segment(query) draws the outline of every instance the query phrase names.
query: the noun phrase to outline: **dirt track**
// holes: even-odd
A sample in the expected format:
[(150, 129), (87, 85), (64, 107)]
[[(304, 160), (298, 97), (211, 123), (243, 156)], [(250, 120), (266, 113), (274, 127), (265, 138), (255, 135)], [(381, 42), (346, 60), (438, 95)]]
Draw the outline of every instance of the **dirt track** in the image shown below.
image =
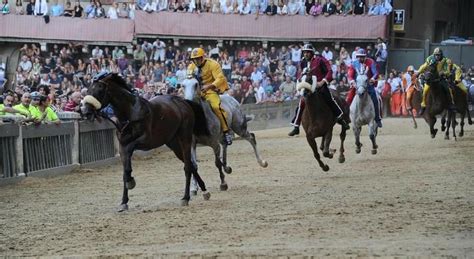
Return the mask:
[[(362, 154), (356, 155), (351, 130), (346, 143), (346, 163), (339, 164), (336, 157), (328, 161), (330, 172), (322, 172), (313, 157), (304, 137), (290, 138), (285, 136), (289, 128), (256, 132), (262, 154), (270, 166), (264, 170), (258, 166), (247, 142), (237, 140), (229, 150), (229, 160), (234, 172), (226, 178), (230, 189), (226, 192), (219, 191), (219, 178), (214, 168), (210, 148), (199, 148), (200, 171), (212, 194), (211, 201), (204, 201), (201, 195), (196, 196), (187, 207), (178, 206), (184, 184), (183, 165), (169, 152), (163, 152), (152, 157), (134, 161), (134, 174), (138, 185), (130, 194), (130, 211), (123, 213), (115, 212), (121, 196), (121, 165), (116, 165), (93, 170), (82, 170), (63, 176), (48, 178), (29, 177), (18, 184), (0, 187), (0, 255), (27, 256), (85, 256), (110, 255), (133, 256), (210, 256), (261, 255), (278, 256), (301, 255), (338, 256), (391, 256), (408, 255), (439, 256), (448, 255), (474, 257), (474, 126), (467, 126), (465, 137), (447, 141), (439, 134), (435, 140), (430, 139), (426, 124), (419, 120), (420, 129), (414, 130), (407, 119), (387, 119), (379, 136), (379, 152), (376, 156), (370, 154), (368, 137), (364, 137)], [(340, 140), (335, 136), (332, 146), (337, 147)]]

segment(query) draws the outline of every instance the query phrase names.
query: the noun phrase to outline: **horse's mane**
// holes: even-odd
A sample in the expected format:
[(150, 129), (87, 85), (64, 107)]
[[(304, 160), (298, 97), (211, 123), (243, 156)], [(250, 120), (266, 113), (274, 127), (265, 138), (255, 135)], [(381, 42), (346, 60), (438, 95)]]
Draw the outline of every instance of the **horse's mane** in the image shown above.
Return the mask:
[(111, 80), (116, 84), (122, 88), (123, 88), (129, 92), (133, 93), (134, 90), (133, 89), (130, 85), (128, 85), (124, 79), (117, 73), (110, 73), (105, 79), (104, 77), (104, 81), (109, 80)]

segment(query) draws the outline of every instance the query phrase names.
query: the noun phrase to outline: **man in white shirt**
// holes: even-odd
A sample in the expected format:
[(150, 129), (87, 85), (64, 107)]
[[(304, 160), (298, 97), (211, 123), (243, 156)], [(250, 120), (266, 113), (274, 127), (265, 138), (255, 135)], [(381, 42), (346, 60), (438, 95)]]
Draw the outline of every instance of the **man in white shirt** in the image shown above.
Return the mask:
[(19, 67), (21, 67), (22, 71), (26, 72), (30, 72), (30, 71), (32, 68), (32, 64), (28, 57), (25, 55), (23, 55), (19, 64)]
[(331, 50), (328, 50), (330, 49), (326, 46), (322, 52), (322, 56), (328, 60), (328, 61), (332, 61), (333, 59), (333, 54)]
[(291, 52), (291, 60), (294, 66), (299, 67), (300, 61), (301, 63), (302, 54), (301, 47), (300, 49), (299, 45), (292, 45), (290, 46)]
[(47, 0), (37, 0), (35, 3), (34, 11), (34, 15), (41, 16), (47, 15), (48, 13), (48, 5), (46, 1)]
[(265, 94), (265, 90), (263, 86), (258, 82), (254, 82), (253, 84), (255, 89), (256, 89), (256, 95), (255, 93), (256, 100), (256, 104), (264, 103), (266, 95)]
[(164, 62), (165, 60), (165, 52), (166, 44), (162, 41), (158, 39), (156, 39), (156, 40), (153, 44), (154, 51), (153, 60), (158, 61)]
[(248, 2), (248, 0), (243, 0), (242, 3), (239, 4), (238, 9), (238, 13), (241, 14), (249, 14), (251, 10), (250, 5)]

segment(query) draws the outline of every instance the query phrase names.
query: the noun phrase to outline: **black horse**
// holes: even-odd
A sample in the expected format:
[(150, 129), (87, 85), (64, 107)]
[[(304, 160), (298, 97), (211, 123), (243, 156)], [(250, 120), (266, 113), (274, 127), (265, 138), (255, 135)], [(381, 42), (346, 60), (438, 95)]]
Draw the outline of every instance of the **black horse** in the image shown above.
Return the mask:
[(164, 95), (158, 96), (149, 101), (137, 96), (121, 77), (116, 74), (103, 73), (95, 77), (92, 84), (88, 90), (88, 94), (84, 99), (82, 113), (90, 118), (97, 117), (101, 108), (110, 105), (113, 109), (114, 113), (118, 120), (115, 124), (117, 129), (117, 135), (120, 145), (120, 154), (123, 165), (123, 180), (124, 184), (122, 202), (118, 211), (128, 210), (128, 191), (134, 188), (136, 183), (132, 175), (131, 157), (135, 150), (148, 150), (167, 145), (184, 164), (186, 180), (184, 196), (182, 200), (182, 205), (188, 205), (190, 198), (190, 190), (191, 174), (195, 178), (203, 192), (204, 199), (209, 199), (211, 194), (206, 191), (205, 183), (198, 174), (197, 165), (192, 150), (194, 134), (198, 136), (209, 134), (203, 112), (200, 106), (176, 96)]
[[(472, 119), (470, 115), (468, 101), (468, 97), (465, 92), (463, 92), (460, 88), (455, 85), (454, 79), (449, 80), (450, 86), (453, 94), (456, 112), (460, 114), (460, 129), (459, 136), (462, 137), (464, 136), (464, 127), (465, 123), (464, 120), (467, 115), (469, 125), (473, 125)], [(449, 137), (449, 128), (446, 128), (445, 124), (446, 122), (446, 114), (443, 114), (441, 121), (441, 127), (442, 131), (446, 130), (445, 138), (448, 139)], [(453, 116), (453, 125), (457, 125), (456, 116)], [(453, 136), (456, 141), (456, 134), (453, 126)]]
[[(445, 112), (446, 110), (448, 113), (447, 128), (450, 127), (455, 117), (455, 113), (449, 109), (450, 103), (449, 93), (443, 84), (447, 84), (446, 79), (440, 76), (434, 66), (429, 66), (424, 74), (424, 79), (429, 86), (430, 84), (430, 88), (427, 94), (426, 101), (426, 110), (424, 114), (425, 121), (429, 124), (431, 137), (435, 139), (438, 129), (433, 128), (437, 120), (436, 116)], [(449, 137), (449, 133), (445, 136)], [(455, 124), (452, 125), (455, 127)]]

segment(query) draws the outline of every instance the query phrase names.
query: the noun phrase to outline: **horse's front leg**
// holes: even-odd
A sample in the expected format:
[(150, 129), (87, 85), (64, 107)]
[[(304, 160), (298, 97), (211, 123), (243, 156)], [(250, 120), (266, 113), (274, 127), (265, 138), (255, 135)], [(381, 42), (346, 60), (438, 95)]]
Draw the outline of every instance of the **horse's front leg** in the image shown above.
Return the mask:
[(215, 165), (218, 170), (221, 182), (220, 186), (220, 190), (223, 191), (224, 191), (228, 190), (228, 186), (225, 180), (225, 175), (222, 170), (223, 164), (220, 157), (221, 148), (219, 143), (216, 143), (213, 147), (212, 146), (213, 150), (215, 158)]
[(427, 115), (429, 116), (428, 119), (430, 129), (431, 137), (431, 138), (435, 138), (436, 135), (438, 131), (438, 129), (434, 128), (434, 126), (436, 122), (436, 120), (437, 120), (435, 116)]
[(180, 143), (184, 165), (185, 177), (186, 178), (184, 195), (181, 202), (182, 206), (186, 206), (189, 204), (190, 196), (190, 189), (191, 177), (193, 176), (197, 182), (200, 188), (203, 192), (204, 199), (208, 200), (210, 198), (210, 194), (208, 193), (205, 185), (203, 181), (197, 172), (197, 164), (194, 163), (193, 158), (193, 150), (192, 143), (190, 143), (186, 140), (181, 140)]
[(344, 149), (344, 143), (346, 136), (346, 131), (343, 126), (341, 126), (340, 141), (341, 142), (340, 145), (339, 162), (339, 163), (343, 163), (345, 162)]
[(227, 166), (227, 144), (223, 143), (222, 144), (222, 161), (224, 169), (224, 170), (227, 174), (231, 174), (232, 172), (232, 168), (229, 166)]
[[(446, 126), (445, 133), (445, 140), (449, 140), (449, 130), (451, 126), (452, 120), (452, 112), (450, 111), (448, 111), (447, 114)], [(442, 126), (444, 126), (443, 124)]]
[(308, 135), (306, 135), (306, 138), (308, 143), (313, 151), (313, 154), (323, 171), (327, 171), (329, 170), (329, 166), (328, 165), (323, 163), (321, 159), (318, 151), (318, 147), (316, 142), (314, 138)]
[(456, 133), (455, 129), (457, 124), (456, 117), (456, 113), (455, 111), (451, 111), (451, 123), (453, 135), (454, 140), (456, 141), (457, 139)]
[(119, 207), (118, 211), (121, 212), (127, 210), (128, 210), (128, 203), (129, 199), (128, 194), (128, 190), (129, 190), (133, 189), (136, 185), (136, 183), (134, 179), (131, 175), (132, 172), (131, 159), (133, 153), (133, 149), (130, 145), (125, 147), (121, 146), (120, 150), (120, 154), (123, 166), (123, 182), (124, 184), (123, 189), (123, 193), (121, 205)]
[[(446, 118), (447, 114), (446, 116), (447, 112), (445, 111), (443, 111), (441, 119), (441, 130), (444, 131), (446, 130)], [(449, 125), (448, 128), (449, 130)], [(449, 117), (449, 114), (448, 115)]]
[(372, 148), (371, 153), (373, 154), (377, 154), (377, 150), (378, 146), (376, 143), (377, 127), (377, 126), (375, 123), (375, 121), (371, 121), (373, 122), (369, 123), (369, 137), (372, 143)]
[(465, 125), (464, 121), (466, 113), (464, 112), (465, 113), (461, 113), (460, 116), (460, 121), (461, 119), (460, 125), (460, 129), (461, 127), (459, 135), (461, 137), (463, 137), (464, 133), (464, 125)]
[(334, 154), (334, 150), (330, 150), (330, 144), (332, 140), (332, 129), (324, 136), (323, 137), (324, 141), (324, 145), (323, 156), (328, 158), (332, 159)]
[(361, 152), (361, 148), (362, 144), (360, 142), (360, 136), (361, 130), (361, 126), (355, 126), (355, 124), (354, 123), (353, 129), (355, 138), (356, 152), (357, 154)]

